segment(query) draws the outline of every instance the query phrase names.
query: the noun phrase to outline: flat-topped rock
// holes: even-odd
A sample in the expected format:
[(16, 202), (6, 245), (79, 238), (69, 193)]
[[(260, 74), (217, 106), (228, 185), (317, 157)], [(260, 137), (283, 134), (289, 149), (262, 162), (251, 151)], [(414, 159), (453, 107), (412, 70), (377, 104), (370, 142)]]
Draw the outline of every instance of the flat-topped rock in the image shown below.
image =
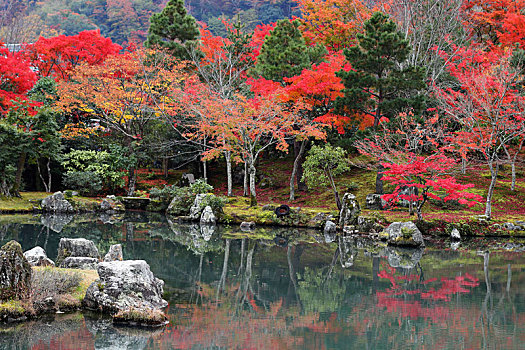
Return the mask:
[(55, 264), (52, 260), (48, 258), (44, 249), (39, 246), (37, 246), (23, 253), (24, 256), (27, 260), (31, 266), (55, 266)]
[(59, 266), (62, 262), (62, 261), (68, 257), (86, 257), (100, 259), (100, 255), (98, 250), (93, 242), (84, 238), (61, 238), (59, 243), (58, 254), (56, 262)]

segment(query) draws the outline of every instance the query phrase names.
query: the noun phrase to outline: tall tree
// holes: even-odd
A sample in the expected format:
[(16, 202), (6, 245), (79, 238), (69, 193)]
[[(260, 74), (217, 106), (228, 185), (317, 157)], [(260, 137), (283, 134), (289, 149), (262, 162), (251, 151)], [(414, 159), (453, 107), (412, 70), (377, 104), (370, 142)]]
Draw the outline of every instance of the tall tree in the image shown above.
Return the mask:
[(169, 0), (163, 10), (159, 13), (152, 15), (150, 19), (150, 26), (147, 39), (145, 43), (146, 47), (156, 47), (168, 49), (173, 56), (182, 59), (188, 58), (188, 49), (195, 44), (199, 36), (199, 32), (195, 18), (188, 13), (184, 6), (184, 0)]
[(397, 29), (396, 24), (386, 15), (380, 12), (375, 12), (365, 24), (365, 34), (357, 34), (358, 44), (344, 51), (346, 58), (351, 65), (353, 69), (340, 71), (336, 74), (342, 78), (344, 86), (344, 97), (337, 98), (336, 103), (339, 112), (343, 114), (351, 112), (365, 114), (374, 118), (373, 128), (377, 128), (382, 117), (392, 117), (407, 107), (417, 109), (422, 107), (423, 98), (417, 92), (425, 87), (422, 70), (416, 67), (404, 64), (410, 52), (409, 43)]

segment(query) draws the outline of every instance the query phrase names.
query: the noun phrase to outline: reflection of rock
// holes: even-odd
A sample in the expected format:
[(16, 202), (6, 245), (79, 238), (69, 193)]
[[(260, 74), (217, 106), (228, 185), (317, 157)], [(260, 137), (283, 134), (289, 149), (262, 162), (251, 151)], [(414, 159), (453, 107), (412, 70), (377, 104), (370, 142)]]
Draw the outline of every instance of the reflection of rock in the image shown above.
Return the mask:
[(340, 257), (341, 264), (343, 268), (348, 268), (354, 265), (354, 261), (358, 254), (358, 250), (356, 246), (356, 240), (352, 237), (342, 237), (339, 242), (339, 247), (341, 256)]
[(55, 264), (52, 260), (48, 258), (44, 249), (38, 246), (24, 252), (24, 255), (31, 266), (55, 266)]
[(406, 246), (424, 246), (424, 242), (423, 237), (420, 231), (414, 223), (409, 221), (410, 222), (395, 222), (391, 224), (386, 228), (385, 232), (388, 236), (388, 243), (393, 245)]
[(345, 193), (342, 200), (342, 207), (340, 213), (339, 226), (342, 227), (349, 225), (353, 225), (357, 222), (357, 218), (361, 211), (359, 204), (354, 194), (349, 193)]
[(240, 225), (240, 227), (241, 231), (246, 232), (252, 231), (255, 230), (255, 222), (251, 221), (249, 222), (242, 222)]
[(93, 258), (100, 259), (100, 256), (98, 250), (93, 242), (89, 240), (82, 238), (61, 238), (59, 243), (58, 254), (56, 262), (59, 266), (63, 260), (68, 257), (88, 257)]
[(117, 327), (113, 326), (111, 319), (93, 319), (86, 317), (85, 320), (86, 326), (95, 341), (94, 348), (98, 350), (131, 349), (144, 349), (148, 347), (148, 343), (151, 337), (163, 331), (159, 330), (156, 331), (149, 329), (125, 327)]
[(102, 262), (97, 265), (97, 271), (100, 279), (92, 283), (88, 288), (83, 302), (86, 307), (112, 313), (131, 308), (135, 308), (140, 310), (149, 309), (159, 309), (167, 306), (167, 302), (162, 298), (164, 282), (153, 275), (148, 264), (143, 260), (127, 260), (123, 261)]
[(215, 225), (216, 223), (216, 219), (215, 215), (214, 215), (211, 207), (210, 206), (206, 206), (202, 212), (200, 219), (201, 226), (202, 225)]
[(457, 250), (460, 246), (461, 243), (458, 241), (454, 242), (451, 242), (450, 247), (453, 250)]
[(65, 199), (62, 192), (57, 192), (45, 198), (41, 202), (41, 207), (44, 212), (63, 213), (73, 213), (74, 209), (70, 202)]
[(216, 226), (212, 225), (201, 225), (200, 228), (201, 233), (202, 237), (206, 242), (210, 241), (211, 237), (212, 237), (216, 230)]
[(309, 220), (307, 225), (310, 227), (323, 228), (327, 220), (333, 220), (333, 216), (329, 213), (321, 212), (316, 214), (313, 218)]
[(32, 271), (31, 266), (23, 254), (22, 249), (19, 243), (13, 240), (1, 247), (0, 252), (0, 300), (19, 299), (24, 299), (29, 297), (31, 290), (31, 279)]
[(55, 232), (60, 233), (66, 225), (68, 225), (73, 219), (73, 215), (63, 214), (45, 214), (40, 217), (41, 224)]
[(88, 257), (67, 257), (58, 265), (62, 268), (82, 269), (85, 270), (92, 270), (96, 269), (96, 266), (99, 260), (100, 259)]
[(119, 261), (123, 260), (123, 253), (121, 244), (114, 244), (116, 245), (111, 245), (109, 250), (107, 254), (105, 255), (104, 260), (105, 262), (112, 261)]
[(395, 247), (389, 246), (385, 248), (385, 255), (387, 256), (388, 262), (390, 266), (395, 268), (399, 267), (407, 269), (414, 268), (421, 259), (425, 248), (409, 248)]

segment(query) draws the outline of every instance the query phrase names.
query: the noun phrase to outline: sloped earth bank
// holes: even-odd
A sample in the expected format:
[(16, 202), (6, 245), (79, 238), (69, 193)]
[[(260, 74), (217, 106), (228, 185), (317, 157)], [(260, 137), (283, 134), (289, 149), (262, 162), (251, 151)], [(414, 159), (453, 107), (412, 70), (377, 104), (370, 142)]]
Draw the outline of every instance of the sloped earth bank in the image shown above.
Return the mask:
[(106, 221), (77, 217), (56, 233), (39, 220), (15, 220), (0, 226), (1, 244), (16, 238), (25, 251), (39, 244), (53, 260), (61, 237), (83, 237), (93, 240), (100, 252), (106, 252), (111, 244), (121, 243), (125, 259), (145, 259), (154, 274), (165, 281), (165, 299), (169, 301), (167, 312), (171, 323), (165, 328), (153, 331), (137, 328), (115, 327), (108, 317), (89, 313), (46, 316), (33, 321), (0, 326), (0, 348), (28, 348), (49, 349), (62, 348), (99, 349), (125, 348), (132, 349), (210, 348), (327, 348), (354, 349), (429, 348), (493, 348), (520, 349), (525, 339), (525, 242), (517, 239), (494, 240), (477, 238), (459, 242), (425, 237), (425, 248), (412, 249), (391, 247), (360, 236), (325, 235), (318, 230), (261, 228), (245, 233), (236, 228), (219, 227), (213, 231), (203, 230), (197, 225), (170, 223), (162, 216), (136, 213), (121, 220)]

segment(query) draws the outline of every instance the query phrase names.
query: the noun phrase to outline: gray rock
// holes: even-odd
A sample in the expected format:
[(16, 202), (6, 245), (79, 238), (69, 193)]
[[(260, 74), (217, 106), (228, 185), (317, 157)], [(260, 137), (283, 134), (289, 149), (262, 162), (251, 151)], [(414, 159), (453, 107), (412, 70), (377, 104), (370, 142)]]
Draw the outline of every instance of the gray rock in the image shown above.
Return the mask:
[(215, 225), (216, 223), (216, 218), (211, 207), (210, 206), (206, 206), (202, 212), (200, 219), (200, 224), (203, 225)]
[(458, 241), (461, 240), (461, 236), (459, 230), (457, 228), (453, 228), (451, 232), (451, 239), (454, 240)]
[(201, 206), (202, 202), (207, 195), (208, 194), (197, 194), (195, 198), (194, 202), (190, 209), (190, 215), (189, 215), (192, 220), (198, 220), (201, 216), (202, 209)]
[(515, 221), (515, 225), (524, 227), (525, 225), (525, 221), (517, 220), (519, 221)]
[(24, 256), (27, 260), (31, 266), (55, 266), (55, 264), (52, 260), (48, 258), (44, 249), (38, 246), (35, 247), (23, 253)]
[(327, 221), (326, 221), (323, 232), (324, 232), (325, 235), (329, 235), (337, 233), (336, 232), (337, 228), (335, 223), (329, 220)]
[(67, 257), (60, 263), (59, 267), (63, 268), (67, 268), (87, 270), (92, 270), (96, 269), (96, 267), (100, 259), (88, 257)]
[(357, 230), (355, 225), (347, 225), (343, 227), (343, 233), (346, 235), (350, 235), (358, 233), (358, 230)]
[(104, 211), (109, 211), (113, 210), (113, 207), (109, 201), (105, 199), (104, 198), (100, 204), (100, 210), (106, 212)]
[(249, 222), (242, 222), (240, 225), (240, 227), (241, 231), (246, 232), (247, 232), (255, 230), (255, 222), (251, 221)]
[(356, 224), (357, 218), (361, 212), (359, 204), (354, 194), (349, 193), (345, 193), (342, 200), (342, 207), (340, 213), (339, 226), (342, 227), (350, 225)]
[(385, 209), (387, 205), (386, 201), (382, 199), (382, 195), (381, 194), (377, 194), (373, 193), (375, 194), (368, 194), (366, 197), (366, 203), (365, 205), (367, 209), (376, 210), (380, 210)]
[(59, 266), (63, 260), (68, 257), (86, 257), (100, 259), (100, 255), (97, 248), (93, 242), (84, 238), (61, 238), (59, 243), (58, 254), (56, 262)]
[(41, 207), (44, 212), (61, 213), (71, 213), (76, 212), (71, 204), (71, 203), (66, 200), (62, 192), (57, 192), (45, 198), (41, 202)]
[(365, 233), (369, 233), (373, 232), (382, 231), (382, 226), (377, 223), (377, 219), (373, 217), (367, 216), (358, 216), (357, 221), (357, 225), (356, 227), (359, 232)]
[(131, 308), (142, 309), (158, 309), (166, 307), (168, 303), (162, 298), (164, 282), (153, 275), (148, 264), (143, 260), (126, 260), (124, 261), (102, 262), (97, 265), (97, 271), (100, 279), (92, 283), (88, 288), (83, 303), (87, 308), (113, 313)]
[(190, 173), (184, 173), (181, 178), (181, 184), (184, 186), (188, 186), (194, 183), (195, 183), (195, 178), (194, 174)]
[(53, 231), (59, 233), (63, 230), (63, 228), (69, 224), (73, 219), (73, 215), (69, 214), (60, 213), (56, 214), (52, 214), (48, 213), (49, 214), (43, 214), (40, 218), (41, 224)]
[(503, 228), (510, 231), (515, 230), (515, 225), (511, 222), (507, 222), (503, 224)]
[(424, 246), (424, 242), (423, 237), (420, 231), (417, 227), (413, 222), (409, 221), (410, 222), (395, 222), (391, 224), (386, 228), (385, 232), (388, 236), (388, 243), (392, 245), (407, 246)]
[(107, 254), (105, 255), (104, 260), (105, 262), (112, 261), (119, 261), (123, 260), (123, 253), (121, 244), (114, 244), (116, 245), (111, 245)]
[(424, 250), (423, 248), (412, 248), (392, 247), (390, 246), (385, 248), (385, 253), (387, 257), (388, 262), (391, 267), (398, 268), (398, 267), (408, 269), (414, 268), (421, 259), (423, 254)]
[(31, 292), (31, 281), (32, 271), (31, 266), (23, 254), (22, 249), (19, 243), (13, 240), (11, 240), (0, 248), (0, 301), (3, 301), (11, 299), (24, 299), (29, 297)]
[(262, 207), (263, 212), (264, 211), (273, 211), (277, 208), (276, 207), (275, 205), (267, 204)]

